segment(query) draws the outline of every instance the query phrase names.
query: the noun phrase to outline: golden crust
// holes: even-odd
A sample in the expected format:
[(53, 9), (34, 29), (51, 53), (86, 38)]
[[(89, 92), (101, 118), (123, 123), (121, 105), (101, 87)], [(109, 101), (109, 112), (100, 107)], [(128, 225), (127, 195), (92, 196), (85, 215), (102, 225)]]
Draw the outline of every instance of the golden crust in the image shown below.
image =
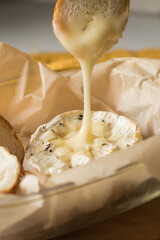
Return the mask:
[(54, 18), (58, 17), (59, 15), (59, 10), (62, 4), (63, 4), (63, 0), (58, 0), (56, 3), (54, 10), (53, 17)]
[(0, 146), (2, 146), (8, 148), (10, 153), (16, 156), (20, 162), (22, 162), (24, 157), (24, 150), (23, 146), (21, 142), (18, 138), (16, 134), (16, 133), (11, 125), (4, 117), (0, 115)]

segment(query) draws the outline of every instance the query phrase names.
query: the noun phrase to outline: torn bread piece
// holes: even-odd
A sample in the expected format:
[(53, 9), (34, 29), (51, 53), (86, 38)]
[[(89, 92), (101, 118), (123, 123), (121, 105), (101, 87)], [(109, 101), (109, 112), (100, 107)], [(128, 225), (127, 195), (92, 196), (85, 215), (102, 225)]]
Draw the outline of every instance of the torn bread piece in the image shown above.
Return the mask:
[(13, 128), (10, 124), (5, 118), (0, 115), (0, 146), (7, 147), (5, 148), (9, 149), (9, 152), (17, 157), (21, 163), (24, 157), (24, 149), (22, 144), (18, 138)]
[(22, 178), (18, 185), (16, 189), (16, 194), (26, 195), (29, 194), (38, 193), (40, 191), (40, 187), (38, 179), (38, 177), (33, 174), (26, 173), (24, 177), (22, 177)]
[(20, 173), (20, 168), (21, 170), (20, 164), (16, 156), (13, 155), (9, 153), (8, 149), (3, 147), (0, 147), (0, 193), (7, 193), (12, 192), (12, 191), (18, 182), (19, 177)]
[(25, 157), (23, 162), (23, 166), (26, 171), (30, 171), (36, 174), (48, 175), (49, 176), (59, 173), (70, 168), (74, 168), (88, 163), (92, 161), (108, 155), (118, 150), (126, 148), (133, 145), (142, 139), (141, 131), (138, 125), (134, 122), (125, 117), (109, 112), (98, 111), (96, 112), (92, 112), (92, 128), (94, 139), (88, 144), (84, 148), (76, 149), (76, 151), (71, 148), (66, 144), (67, 140), (77, 135), (81, 127), (83, 118), (83, 111), (72, 111), (60, 115), (56, 117), (50, 122), (39, 127), (35, 133), (32, 136), (26, 151)]
[(80, 60), (85, 59), (85, 61), (92, 59), (96, 60), (109, 50), (117, 43), (123, 32), (127, 23), (129, 14), (129, 0), (88, 0), (90, 1), (82, 0), (75, 1), (71, 0), (58, 0), (55, 7), (54, 11), (53, 20), (53, 29), (56, 36), (65, 48), (67, 50)]

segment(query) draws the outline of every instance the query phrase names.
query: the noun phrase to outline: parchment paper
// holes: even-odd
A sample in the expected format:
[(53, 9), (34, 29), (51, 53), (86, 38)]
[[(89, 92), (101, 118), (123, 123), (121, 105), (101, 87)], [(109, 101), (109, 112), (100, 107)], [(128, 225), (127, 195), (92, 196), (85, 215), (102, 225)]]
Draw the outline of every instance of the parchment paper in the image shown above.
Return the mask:
[[(32, 183), (32, 188), (29, 187), (29, 177), (24, 179), (17, 190), (17, 194), (27, 194), (39, 191), (39, 189), (43, 189), (69, 183), (73, 186), (61, 194), (53, 194), (46, 198), (44, 194), (40, 192), (38, 196), (33, 200), (14, 206), (0, 208), (0, 235), (5, 239), (13, 235), (13, 239), (30, 239), (27, 234), (50, 229), (56, 229), (62, 226), (66, 226), (71, 222), (73, 227), (76, 223), (72, 221), (76, 218), (80, 219), (87, 216), (96, 211), (98, 211), (107, 205), (108, 216), (112, 215), (111, 210), (114, 211), (116, 204), (127, 195), (135, 191), (143, 184), (150, 179), (155, 179), (157, 183), (160, 179), (160, 86), (160, 60), (135, 58), (121, 58), (110, 60), (106, 62), (96, 65), (93, 72), (91, 101), (93, 110), (98, 110), (113, 111), (126, 116), (137, 122), (141, 128), (144, 138), (149, 138), (132, 147), (122, 151), (117, 152), (104, 159), (100, 159), (85, 166), (66, 171), (60, 175), (48, 178), (44, 177), (39, 177), (39, 187), (36, 177)], [(25, 140), (34, 132), (39, 125), (48, 122), (56, 115), (66, 111), (83, 109), (83, 91), (81, 71), (57, 72), (51, 70), (41, 63), (37, 63), (28, 55), (23, 53), (4, 43), (0, 43), (0, 114), (4, 116), (13, 126), (19, 135)], [(151, 191), (146, 191), (147, 197), (151, 196)], [(74, 188), (83, 184), (84, 186), (80, 188)], [(5, 197), (1, 195), (1, 201)], [(146, 196), (144, 192), (141, 197)], [(157, 194), (153, 187), (154, 194)], [(89, 184), (95, 180), (95, 183)], [(12, 197), (7, 195), (6, 198)]]
[[(11, 47), (4, 43), (0, 43), (0, 50), (0, 113), (7, 118), (19, 134), (29, 135), (33, 133), (40, 124), (48, 122), (55, 116), (63, 112), (78, 109), (83, 109), (83, 89), (81, 72), (57, 73), (49, 69), (41, 63), (37, 64), (30, 56), (19, 51)], [(142, 129), (144, 137), (148, 137), (160, 133), (160, 81), (160, 60), (145, 59), (137, 58), (118, 58), (96, 65), (93, 73), (92, 84), (92, 91), (91, 98), (93, 110), (112, 110), (129, 117), (137, 122)]]

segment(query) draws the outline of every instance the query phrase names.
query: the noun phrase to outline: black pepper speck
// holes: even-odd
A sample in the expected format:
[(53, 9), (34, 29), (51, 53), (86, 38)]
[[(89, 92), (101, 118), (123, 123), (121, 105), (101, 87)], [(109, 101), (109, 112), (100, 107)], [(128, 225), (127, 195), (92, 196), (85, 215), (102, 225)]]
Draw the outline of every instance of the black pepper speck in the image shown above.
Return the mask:
[(50, 148), (51, 144), (48, 144), (45, 150), (46, 151)]
[(106, 146), (106, 143), (103, 143), (102, 146)]

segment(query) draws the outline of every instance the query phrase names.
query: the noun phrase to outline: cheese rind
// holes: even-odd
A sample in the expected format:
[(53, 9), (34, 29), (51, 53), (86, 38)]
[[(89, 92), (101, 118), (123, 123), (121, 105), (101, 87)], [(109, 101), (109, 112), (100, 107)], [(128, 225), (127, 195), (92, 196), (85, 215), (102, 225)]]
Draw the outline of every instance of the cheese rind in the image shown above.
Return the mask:
[(70, 168), (74, 168), (88, 163), (94, 160), (97, 160), (101, 157), (107, 156), (112, 153), (116, 151), (133, 145), (142, 139), (141, 131), (137, 124), (125, 117), (109, 112), (97, 111), (99, 112), (92, 112), (92, 126), (94, 137), (90, 143), (86, 145), (82, 148), (80, 144), (79, 149), (73, 150), (72, 146), (67, 145), (69, 139), (76, 135), (79, 131), (81, 127), (83, 116), (83, 111), (72, 111), (60, 115), (56, 117), (50, 122), (44, 125), (40, 126), (37, 130), (32, 136), (29, 144), (26, 151), (25, 158), (23, 164), (25, 170), (30, 171), (36, 174), (50, 175), (54, 175), (55, 173), (59, 173)]

